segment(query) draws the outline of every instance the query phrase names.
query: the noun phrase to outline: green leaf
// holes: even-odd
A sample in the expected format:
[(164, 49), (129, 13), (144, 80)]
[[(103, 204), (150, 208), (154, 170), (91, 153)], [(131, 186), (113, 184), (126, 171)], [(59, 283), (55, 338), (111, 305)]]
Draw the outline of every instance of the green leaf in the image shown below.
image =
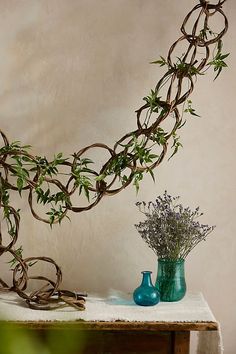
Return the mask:
[(100, 181), (105, 179), (106, 175), (104, 174), (102, 174), (100, 175), (95, 178), (96, 181)]
[(88, 201), (89, 202), (90, 202), (90, 198), (89, 193), (88, 187), (87, 189), (84, 185), (84, 192), (86, 197)]
[(218, 70), (218, 72), (213, 81), (215, 81), (218, 77), (220, 74), (222, 70), (222, 67), (220, 68), (214, 71), (217, 71)]
[(152, 64), (159, 64), (160, 66), (161, 67), (165, 65), (169, 65), (168, 64), (164, 57), (160, 56), (160, 59), (149, 63)]
[(173, 143), (171, 147), (172, 148), (174, 148), (174, 150), (170, 157), (169, 157), (168, 161), (177, 153), (180, 147), (184, 147), (183, 146), (180, 142), (180, 140), (179, 142), (180, 137), (178, 137), (177, 138), (176, 133), (171, 134), (173, 135)]
[(154, 154), (149, 154), (149, 157), (151, 160), (159, 157), (158, 155)]
[(27, 162), (33, 163), (32, 162), (32, 160), (27, 156), (22, 156), (21, 159), (22, 157), (22, 161)]
[(147, 171), (148, 174), (149, 172), (155, 184), (155, 177), (153, 172), (152, 169), (148, 168)]
[[(15, 257), (6, 263), (10, 264), (12, 270), (18, 262), (17, 257), (16, 259)], [(23, 249), (21, 245), (18, 249), (14, 250), (15, 254), (20, 258), (22, 258), (22, 255)]]
[(20, 149), (23, 149), (27, 150), (32, 148), (32, 146), (30, 145), (25, 145), (20, 147), (22, 148)]
[(63, 155), (61, 152), (59, 153), (58, 153), (56, 157), (57, 159), (61, 159)]
[(127, 183), (128, 179), (129, 178), (125, 175), (121, 177), (122, 185), (126, 183)]
[(143, 172), (139, 172), (141, 171), (137, 172), (134, 172), (134, 181), (133, 183), (136, 189), (136, 194), (138, 194), (139, 188), (139, 183), (143, 178)]
[[(226, 58), (230, 55), (230, 53), (226, 53), (228, 54), (222, 55), (220, 57), (221, 61), (222, 60)], [(227, 66), (227, 65), (226, 64), (226, 66)]]
[(177, 129), (181, 129), (186, 123), (186, 119), (182, 124), (182, 121), (179, 122), (178, 127)]
[(20, 196), (21, 194), (21, 192), (24, 184), (24, 180), (20, 177), (18, 177), (17, 180), (17, 186)]

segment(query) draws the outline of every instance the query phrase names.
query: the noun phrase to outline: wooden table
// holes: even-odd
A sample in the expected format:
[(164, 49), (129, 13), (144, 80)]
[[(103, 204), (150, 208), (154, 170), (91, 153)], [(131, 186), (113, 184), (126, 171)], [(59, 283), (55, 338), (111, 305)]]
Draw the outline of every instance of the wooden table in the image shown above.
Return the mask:
[[(125, 302), (121, 303), (110, 302), (104, 299), (93, 299), (88, 301), (87, 309), (84, 313), (75, 311), (65, 312), (51, 312), (30, 310), (26, 308), (21, 309), (19, 304), (4, 303), (4, 298), (2, 299), (0, 294), (0, 312), (5, 314), (11, 322), (17, 323), (18, 326), (25, 327), (29, 330), (36, 330), (43, 338), (49, 329), (52, 329), (60, 335), (60, 330), (66, 331), (75, 332), (84, 339), (84, 343), (83, 350), (77, 353), (90, 354), (125, 354), (129, 353), (136, 354), (142, 353), (153, 354), (185, 354), (189, 353), (190, 347), (190, 331), (215, 331), (219, 328), (214, 318), (204, 299), (195, 297), (193, 301), (186, 299), (181, 302), (172, 304), (162, 303), (152, 308), (140, 308), (129, 302), (125, 306)], [(167, 314), (167, 321), (162, 320), (165, 315), (165, 311), (173, 307), (173, 313)], [(191, 318), (193, 309), (196, 320), (185, 321), (180, 317)], [(168, 317), (175, 317), (175, 311), (180, 320), (169, 320)], [(185, 303), (188, 308), (186, 308), (186, 317), (184, 313), (180, 316), (185, 307)], [(139, 320), (146, 314), (147, 320)], [(131, 319), (127, 321), (127, 317), (130, 312)], [(153, 317), (157, 317), (155, 321), (149, 319)], [(111, 315), (113, 320), (108, 320)], [(22, 317), (25, 312), (24, 319)], [(35, 320), (31, 319), (35, 316)], [(203, 307), (200, 307), (201, 302)], [(191, 309), (191, 302), (193, 306)], [(198, 312), (197, 304), (199, 308)]]

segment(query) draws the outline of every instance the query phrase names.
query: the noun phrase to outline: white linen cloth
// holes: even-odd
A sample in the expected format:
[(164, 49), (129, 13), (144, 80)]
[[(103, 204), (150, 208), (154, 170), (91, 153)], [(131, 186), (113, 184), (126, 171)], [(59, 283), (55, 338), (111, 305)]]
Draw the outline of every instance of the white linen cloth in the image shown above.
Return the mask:
[(204, 353), (211, 354), (223, 354), (224, 349), (223, 347), (223, 343), (220, 325), (218, 321), (218, 330), (216, 331), (202, 331), (198, 333), (198, 339), (197, 354), (206, 354)]
[[(29, 309), (23, 300), (13, 293), (0, 293), (0, 318), (8, 321), (73, 321), (79, 320), (92, 321), (119, 321), (158, 322), (217, 322), (202, 294), (198, 294), (188, 293), (181, 301), (172, 303), (162, 302), (155, 306), (149, 307), (136, 306), (131, 297), (133, 296), (118, 292), (113, 292), (106, 298), (91, 296), (87, 298), (85, 311), (76, 311), (75, 309), (68, 307), (51, 311), (35, 310)], [(216, 331), (203, 331), (199, 332), (199, 336), (197, 354), (221, 354), (223, 351), (220, 330)]]

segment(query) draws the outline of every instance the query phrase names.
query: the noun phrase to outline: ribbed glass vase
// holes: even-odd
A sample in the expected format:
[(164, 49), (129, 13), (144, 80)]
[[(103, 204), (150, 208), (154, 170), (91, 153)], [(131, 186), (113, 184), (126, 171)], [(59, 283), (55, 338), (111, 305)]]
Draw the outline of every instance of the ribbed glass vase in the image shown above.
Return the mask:
[(167, 302), (172, 302), (181, 300), (185, 295), (186, 291), (185, 272), (185, 268), (184, 267), (185, 263), (184, 259), (173, 260), (167, 259), (158, 259), (158, 268), (157, 277), (155, 285), (158, 290), (159, 290), (160, 294), (160, 300)]

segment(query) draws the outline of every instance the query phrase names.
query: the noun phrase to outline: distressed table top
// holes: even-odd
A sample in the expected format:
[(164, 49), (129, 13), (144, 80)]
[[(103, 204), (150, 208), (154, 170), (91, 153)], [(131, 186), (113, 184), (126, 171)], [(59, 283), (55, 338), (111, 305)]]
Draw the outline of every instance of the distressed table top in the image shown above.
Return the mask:
[(218, 330), (218, 324), (202, 294), (198, 293), (188, 293), (181, 301), (172, 303), (162, 302), (155, 306), (149, 307), (136, 306), (131, 295), (120, 293), (111, 295), (105, 298), (93, 296), (88, 296), (85, 311), (78, 311), (69, 307), (50, 311), (36, 310), (29, 309), (23, 300), (13, 293), (0, 293), (0, 319), (5, 321), (16, 322), (22, 325), (37, 327), (58, 326), (56, 327), (75, 325), (80, 329), (118, 330), (122, 329), (126, 330), (189, 330), (195, 330), (199, 331), (204, 330)]

